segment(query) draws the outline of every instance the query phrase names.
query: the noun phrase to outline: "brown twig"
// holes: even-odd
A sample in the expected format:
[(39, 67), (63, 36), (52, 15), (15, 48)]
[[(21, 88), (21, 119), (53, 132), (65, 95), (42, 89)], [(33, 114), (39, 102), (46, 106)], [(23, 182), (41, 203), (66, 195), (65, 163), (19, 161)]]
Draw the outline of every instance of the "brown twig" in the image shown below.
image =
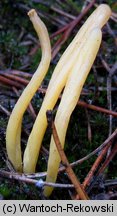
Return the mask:
[(0, 82), (1, 82), (8, 85), (17, 87), (18, 88), (23, 88), (23, 84), (22, 86), (21, 84), (6, 78), (0, 75)]
[(0, 109), (8, 116), (10, 116), (10, 112), (4, 107), (0, 104)]
[(52, 131), (54, 140), (60, 156), (63, 164), (64, 164), (64, 165), (66, 169), (65, 169), (68, 175), (76, 190), (76, 191), (79, 195), (82, 200), (86, 200), (89, 199), (88, 196), (82, 187), (80, 183), (72, 169), (65, 154), (63, 149), (62, 148), (59, 138), (57, 133), (56, 128), (53, 121), (52, 122)]
[[(107, 79), (107, 94), (108, 108), (110, 110), (112, 110), (112, 96), (111, 92), (112, 84), (112, 77), (114, 73), (117, 68), (117, 61), (111, 69), (108, 67), (109, 69), (109, 73)], [(110, 116), (109, 119), (109, 136), (111, 134), (112, 130), (112, 116)]]
[(83, 187), (85, 188), (90, 185), (90, 183), (93, 178), (93, 176), (95, 172), (98, 168), (103, 159), (106, 154), (108, 149), (112, 143), (113, 142), (109, 142), (107, 145), (101, 152), (94, 163), (90, 170), (83, 183)]
[[(111, 110), (112, 110), (112, 96), (111, 92), (112, 82), (112, 76), (109, 74), (107, 78), (107, 95), (108, 109)], [(112, 132), (112, 115), (110, 115), (109, 118), (109, 137)]]
[(117, 188), (117, 179), (110, 179), (112, 180), (107, 180), (104, 182), (104, 186), (109, 187), (111, 187), (116, 186)]
[(64, 42), (65, 38), (65, 34), (63, 34), (56, 42), (52, 48), (52, 60), (53, 60), (59, 51), (60, 49), (60, 44), (62, 44)]
[[(30, 81), (25, 79), (26, 78), (21, 78), (14, 75), (9, 75), (5, 74), (7, 75), (1, 76), (0, 74), (0, 82), (2, 82), (7, 85), (9, 85), (13, 87), (14, 85), (14, 87), (18, 87), (22, 89), (23, 87), (27, 85)], [(41, 87), (39, 87), (38, 92), (41, 92), (45, 94), (46, 93), (46, 89), (45, 89)], [(3, 76), (8, 76), (10, 78), (8, 79)], [(16, 81), (20, 82), (18, 83), (14, 81)]]
[(108, 156), (105, 161), (102, 165), (101, 167), (96, 174), (94, 179), (92, 183), (88, 189), (88, 192), (92, 189), (98, 180), (99, 179), (101, 179), (99, 178), (103, 175), (102, 174), (105, 170), (111, 161), (117, 153), (117, 143), (116, 143), (113, 148), (111, 152)]
[(18, 76), (6, 73), (5, 73), (2, 75), (10, 79), (11, 80), (13, 80), (23, 84), (23, 85), (27, 85), (29, 82), (29, 81), (25, 79)]
[(76, 17), (58, 8), (54, 6), (51, 6), (51, 10), (55, 11), (55, 12), (59, 13), (59, 14), (71, 19), (74, 20)]
[(12, 69), (8, 69), (6, 70), (2, 71), (4, 70), (0, 70), (0, 74), (3, 75), (8, 74), (15, 75), (27, 78), (31, 78), (32, 76), (32, 74), (25, 72), (17, 70)]
[[(109, 67), (105, 60), (101, 57), (101, 60), (103, 65), (108, 72), (107, 81), (107, 97), (108, 109), (111, 110), (112, 110), (112, 92), (111, 94), (112, 88), (112, 77), (117, 69), (117, 63), (116, 61), (112, 68)], [(112, 132), (112, 115), (110, 115), (109, 118), (109, 137)], [(109, 148), (109, 150), (108, 153), (110, 150)]]
[[(13, 179), (15, 179), (16, 180), (24, 183), (36, 185), (37, 187), (44, 188), (42, 187), (47, 186), (59, 188), (66, 188), (66, 189), (70, 188), (74, 188), (74, 185), (70, 184), (62, 184), (56, 183), (46, 182), (42, 180), (41, 181), (39, 180), (40, 181), (32, 179), (31, 179), (24, 175), (25, 174), (20, 174), (12, 172), (4, 171), (5, 170), (0, 170), (0, 176), (4, 178)], [(40, 177), (43, 177), (43, 172), (42, 175), (40, 173)]]
[(117, 40), (116, 35), (112, 29), (111, 28), (109, 24), (109, 23), (106, 24), (107, 28), (107, 29), (110, 35), (114, 38), (115, 44), (116, 47), (117, 45)]
[(112, 111), (101, 107), (89, 104), (87, 104), (87, 103), (82, 101), (78, 101), (78, 105), (86, 108), (92, 109), (92, 110), (100, 112), (111, 115), (115, 117), (117, 117), (117, 112)]
[(106, 169), (110, 162), (114, 157), (117, 153), (117, 143), (116, 143), (113, 148), (110, 154), (110, 156), (109, 154), (102, 166), (99, 170), (97, 174), (97, 176), (103, 173), (105, 169)]
[(87, 109), (86, 107), (85, 110), (87, 120), (88, 134), (88, 139), (91, 144), (92, 138), (92, 133), (90, 121), (90, 117)]

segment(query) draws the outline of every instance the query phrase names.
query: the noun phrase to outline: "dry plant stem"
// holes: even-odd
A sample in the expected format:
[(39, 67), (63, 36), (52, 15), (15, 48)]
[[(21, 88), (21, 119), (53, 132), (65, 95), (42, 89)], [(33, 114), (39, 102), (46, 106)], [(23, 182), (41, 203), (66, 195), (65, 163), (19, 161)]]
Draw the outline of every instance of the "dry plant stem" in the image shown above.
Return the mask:
[[(100, 29), (96, 28), (90, 32), (90, 35), (83, 47), (80, 53), (80, 56), (78, 60), (75, 64), (68, 78), (62, 97), (55, 119), (55, 124), (58, 134), (62, 147), (64, 149), (64, 145), (67, 128), (69, 123), (70, 117), (76, 105), (80, 95), (83, 86), (90, 70), (97, 54), (101, 42), (102, 34)], [(46, 181), (51, 182), (55, 182), (57, 177), (58, 167), (59, 169), (60, 158), (56, 148), (55, 143), (52, 136), (51, 136), (50, 151), (48, 163), (47, 176)], [(48, 197), (51, 193), (53, 188), (45, 188), (44, 194)]]
[[(39, 152), (45, 131), (47, 127), (46, 111), (50, 109), (52, 110), (56, 103), (58, 99), (60, 94), (66, 83), (68, 77), (75, 62), (78, 58), (80, 54), (79, 54), (86, 40), (89, 36), (91, 31), (94, 27), (100, 27), (100, 28), (106, 23), (110, 16), (111, 12), (110, 8), (106, 5), (100, 5), (98, 9), (95, 11), (93, 13), (88, 19), (82, 27), (76, 36), (66, 50), (57, 65), (55, 69), (49, 84), (43, 103), (39, 113), (33, 126), (33, 128), (29, 137), (26, 149), (24, 155), (24, 172), (27, 173), (31, 173), (35, 172), (35, 169), (38, 158)], [(32, 155), (36, 156), (32, 158)], [(31, 164), (30, 162), (31, 159)]]
[(113, 185), (115, 187), (117, 187), (117, 179), (110, 179), (112, 180), (107, 180), (104, 182), (104, 186), (109, 187), (109, 188), (112, 187), (113, 189)]
[[(117, 61), (111, 69), (108, 67), (109, 68), (109, 72), (108, 70), (109, 74), (107, 78), (107, 94), (108, 108), (110, 110), (112, 110), (112, 96), (111, 92), (112, 84), (112, 75), (113, 77), (115, 70), (116, 72), (117, 66)], [(110, 116), (109, 119), (109, 136), (112, 132), (112, 116)]]
[[(31, 179), (24, 175), (20, 175), (19, 173), (15, 173), (2, 170), (0, 170), (0, 177), (4, 178), (13, 179), (14, 179), (20, 182), (24, 182), (28, 184), (38, 185), (39, 181), (37, 180)], [(74, 185), (72, 184), (61, 184), (57, 183), (45, 182), (43, 180), (43, 184), (42, 187), (45, 186), (49, 186), (59, 188), (64, 188), (68, 189), (70, 188), (74, 188)], [(40, 173), (40, 177), (42, 176), (43, 178), (43, 174), (41, 175)]]
[(112, 29), (111, 28), (109, 24), (109, 23), (106, 24), (108, 32), (110, 35), (110, 36), (114, 38), (115, 43), (116, 47), (117, 45), (116, 41), (117, 43), (116, 39), (117, 41), (116, 36), (116, 35)]
[(32, 98), (42, 81), (48, 69), (50, 63), (51, 57), (51, 49), (50, 42), (47, 30), (45, 26), (36, 13), (35, 10), (31, 10), (28, 14), (39, 37), (42, 49), (42, 58), (40, 63), (35, 73), (27, 86), (20, 97), (13, 110), (8, 123), (6, 135), (6, 143), (7, 151), (9, 159), (13, 165), (16, 170), (21, 172), (22, 170), (22, 166), (21, 149), (20, 142), (21, 130), (21, 126), (23, 115), (27, 108)]
[(51, 6), (51, 9), (56, 12), (71, 19), (74, 20), (76, 17), (68, 13), (67, 13), (60, 9), (54, 6)]
[(32, 74), (25, 72), (17, 70), (12, 70), (14, 69), (10, 70), (10, 74), (11, 74), (23, 77), (28, 78), (32, 78), (33, 74)]
[[(3, 79), (3, 83), (5, 83), (11, 86), (17, 87), (17, 83), (11, 80), (15, 80), (19, 82), (18, 85), (20, 89), (21, 87), (21, 90), (24, 86), (28, 86), (27, 85), (30, 81), (24, 78), (18, 77), (15, 75), (13, 75), (13, 76), (6, 73), (5, 75), (4, 73), (4, 76), (9, 78), (8, 80), (7, 78), (8, 82), (6, 81), (6, 83)], [(46, 93), (46, 89), (41, 87), (39, 87), (37, 91), (39, 92)], [(0, 77), (0, 81), (2, 82), (1, 75)], [(21, 85), (22, 84), (24, 85)]]
[[(89, 186), (91, 181), (93, 178), (94, 174), (98, 168), (103, 159), (109, 148), (112, 143), (113, 142), (109, 142), (105, 148), (104, 147), (94, 163), (86, 177), (83, 183), (83, 188), (85, 189)], [(80, 199), (79, 198), (76, 194), (76, 199)]]
[(0, 109), (8, 116), (10, 116), (10, 112), (4, 107), (0, 104)]
[(86, 107), (85, 110), (87, 121), (87, 127), (88, 139), (91, 144), (92, 138), (92, 133), (90, 121), (90, 117), (87, 109)]
[(117, 153), (117, 143), (116, 143), (111, 151), (110, 156), (109, 154), (102, 166), (99, 170), (96, 176), (97, 176), (103, 173), (104, 171), (107, 167), (110, 162), (114, 157)]
[(87, 103), (82, 101), (78, 101), (78, 105), (86, 108), (91, 109), (95, 111), (101, 112), (106, 114), (113, 115), (111, 116), (117, 117), (117, 112), (112, 111), (104, 108), (89, 104), (87, 104)]
[(23, 85), (14, 81), (10, 80), (7, 78), (1, 75), (0, 76), (0, 82), (4, 83), (11, 86), (14, 86), (18, 88), (23, 88)]
[[(18, 76), (9, 74), (7, 73), (3, 73), (2, 75), (10, 79), (10, 80), (14, 80), (14, 81), (24, 84), (22, 85), (26, 85), (30, 82), (29, 81), (25, 79)], [(0, 74), (1, 74), (1, 73), (0, 72)]]
[(112, 143), (113, 142), (108, 143), (107, 145), (102, 151), (99, 155), (91, 168), (91, 169), (85, 179), (83, 183), (83, 186), (85, 190), (87, 186), (89, 186), (90, 183), (96, 170), (97, 170), (99, 166), (107, 152), (109, 148)]
[(60, 156), (61, 160), (65, 167), (67, 173), (69, 177), (75, 188), (78, 195), (79, 195), (80, 199), (84, 200), (88, 200), (89, 199), (88, 196), (84, 190), (75, 174), (72, 169), (67, 158), (65, 154), (62, 146), (60, 142), (56, 128), (54, 123), (52, 121), (52, 126), (53, 136), (56, 146), (57, 149)]
[(100, 178), (105, 170), (109, 164), (110, 162), (114, 157), (117, 153), (117, 143), (116, 143), (112, 150), (111, 151), (111, 152), (108, 156), (103, 164), (96, 174), (94, 179), (92, 183), (88, 189), (89, 193), (97, 181), (99, 178), (100, 180)]
[(29, 111), (31, 115), (34, 120), (36, 119), (36, 115), (35, 111), (31, 102), (30, 103), (28, 109), (29, 107)]
[[(111, 110), (112, 110), (112, 96), (111, 92), (112, 90), (111, 91), (112, 87), (112, 77), (114, 74), (117, 68), (117, 63), (116, 61), (112, 68), (109, 67), (107, 63), (106, 63), (104, 59), (101, 58), (102, 62), (102, 63), (108, 72), (109, 73), (107, 79), (107, 97), (108, 109)], [(112, 115), (110, 115), (109, 118), (109, 137), (112, 132)], [(110, 148), (108, 152), (108, 155), (111, 150)]]
[[(112, 78), (110, 74), (109, 74), (107, 78), (107, 97), (108, 109), (111, 110), (112, 110), (112, 96), (111, 92), (112, 82)], [(112, 115), (110, 115), (109, 118), (109, 135), (108, 133), (109, 137), (112, 132)]]
[(4, 71), (0, 70), (0, 74), (3, 74), (1, 75), (6, 74), (15, 75), (27, 78), (31, 78), (32, 76), (32, 74), (26, 72), (15, 70), (11, 69), (13, 70), (10, 69), (8, 69)]

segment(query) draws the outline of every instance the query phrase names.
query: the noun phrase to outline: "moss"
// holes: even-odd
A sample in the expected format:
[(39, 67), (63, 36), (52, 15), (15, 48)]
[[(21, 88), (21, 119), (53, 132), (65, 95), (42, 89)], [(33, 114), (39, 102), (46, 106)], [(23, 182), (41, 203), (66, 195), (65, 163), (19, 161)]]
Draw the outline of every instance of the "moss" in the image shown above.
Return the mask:
[(11, 192), (12, 191), (11, 188), (10, 188), (5, 184), (1, 184), (0, 187), (0, 194), (2, 194), (2, 196), (6, 199), (10, 198)]
[(31, 70), (34, 71), (36, 70), (41, 60), (41, 49), (39, 48), (38, 50), (34, 55), (31, 61)]

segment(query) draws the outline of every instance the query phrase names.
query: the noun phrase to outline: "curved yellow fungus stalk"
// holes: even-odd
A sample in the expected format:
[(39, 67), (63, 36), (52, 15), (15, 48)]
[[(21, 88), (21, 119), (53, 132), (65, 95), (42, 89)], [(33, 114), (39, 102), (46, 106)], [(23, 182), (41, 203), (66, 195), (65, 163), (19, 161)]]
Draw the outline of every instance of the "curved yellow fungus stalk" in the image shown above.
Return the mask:
[[(64, 53), (58, 63), (54, 71), (47, 90), (42, 106), (37, 117), (30, 135), (28, 141), (24, 154), (24, 158), (23, 162), (24, 166), (23, 171), (26, 173), (31, 173), (35, 172), (35, 169), (38, 158), (39, 152), (45, 131), (47, 127), (46, 111), (49, 109), (53, 109), (57, 101), (60, 94), (66, 83), (68, 77), (71, 71), (73, 66), (78, 59), (80, 51), (82, 50), (82, 47), (84, 43), (89, 36), (92, 29), (96, 27), (100, 27), (100, 28), (106, 23), (109, 18), (111, 14), (111, 11), (108, 5), (103, 4), (98, 7), (90, 16), (84, 24)], [(33, 155), (34, 157), (31, 156)]]
[(42, 50), (42, 56), (41, 61), (37, 69), (28, 85), (24, 90), (22, 94), (16, 104), (13, 110), (8, 123), (6, 134), (6, 143), (7, 151), (9, 159), (13, 165), (16, 170), (21, 172), (22, 171), (22, 167), (21, 148), (20, 143), (21, 131), (21, 127), (22, 119), (23, 115), (27, 108), (31, 100), (42, 81), (45, 76), (46, 73), (50, 64), (51, 56), (51, 47), (48, 33), (46, 28), (44, 24), (38, 16), (35, 10), (33, 8), (28, 14), (39, 37)]
[[(78, 60), (75, 64), (70, 75), (69, 76), (66, 84), (58, 110), (55, 119), (55, 124), (57, 131), (62, 147), (64, 147), (65, 138), (68, 125), (70, 118), (71, 115), (76, 105), (80, 95), (83, 86), (97, 54), (101, 41), (102, 36), (101, 31), (98, 27), (90, 32), (89, 38), (87, 40), (82, 49)], [(51, 140), (48, 165), (46, 181), (51, 182), (55, 182), (56, 180), (60, 161), (60, 157), (55, 144), (52, 136)], [(44, 192), (44, 196), (49, 196), (51, 193), (53, 189), (52, 187), (45, 187)]]
[(86, 38), (91, 29), (92, 29), (96, 27), (102, 28), (105, 25), (109, 18), (111, 14), (111, 10), (109, 6), (105, 4), (101, 4), (101, 5), (97, 7), (94, 11), (89, 17), (80, 29), (70, 44), (65, 51), (57, 65), (57, 66), (53, 74), (49, 84), (48, 89), (50, 89), (53, 84), (56, 80), (58, 75), (65, 64), (66, 63), (71, 59), (71, 56), (74, 51), (74, 49), (78, 48), (78, 46), (83, 42), (81, 41), (85, 39), (84, 37), (86, 33)]

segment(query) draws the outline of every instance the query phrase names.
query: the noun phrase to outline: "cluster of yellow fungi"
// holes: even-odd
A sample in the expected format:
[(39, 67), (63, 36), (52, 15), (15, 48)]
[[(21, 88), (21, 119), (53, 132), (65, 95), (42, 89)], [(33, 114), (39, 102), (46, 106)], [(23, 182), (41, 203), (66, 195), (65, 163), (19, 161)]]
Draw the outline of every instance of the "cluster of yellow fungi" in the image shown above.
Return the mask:
[[(81, 91), (86, 79), (95, 59), (101, 43), (102, 35), (101, 29), (105, 24), (108, 20), (111, 14), (111, 10), (109, 6), (105, 4), (101, 4), (89, 17), (80, 29), (68, 47), (65, 51), (57, 64), (50, 80), (48, 88), (41, 107), (33, 126), (32, 130), (29, 136), (25, 151), (24, 150), (23, 160), (22, 162), (21, 147), (21, 131), (22, 121), (23, 115), (27, 108), (31, 100), (38, 88), (42, 82), (48, 70), (50, 64), (51, 58), (51, 47), (49, 38), (47, 30), (44, 24), (38, 16), (34, 9), (30, 10), (28, 14), (39, 37), (42, 50), (42, 58), (40, 63), (37, 69), (32, 78), (20, 97), (15, 106), (10, 117), (7, 128), (6, 135), (6, 145), (8, 157), (16, 171), (20, 172), (29, 173), (34, 173), (38, 158), (41, 145), (47, 126), (47, 121), (46, 114), (47, 110), (53, 110), (54, 107), (64, 87), (64, 90), (62, 96), (55, 118), (55, 124), (60, 141), (63, 148), (64, 148), (66, 133), (71, 115), (76, 105), (80, 95)], [(57, 174), (60, 162), (60, 157), (55, 144), (53, 136), (51, 138), (49, 155), (46, 182), (56, 182)], [(53, 188), (46, 186), (44, 189), (44, 195), (49, 196), (52, 192)]]

